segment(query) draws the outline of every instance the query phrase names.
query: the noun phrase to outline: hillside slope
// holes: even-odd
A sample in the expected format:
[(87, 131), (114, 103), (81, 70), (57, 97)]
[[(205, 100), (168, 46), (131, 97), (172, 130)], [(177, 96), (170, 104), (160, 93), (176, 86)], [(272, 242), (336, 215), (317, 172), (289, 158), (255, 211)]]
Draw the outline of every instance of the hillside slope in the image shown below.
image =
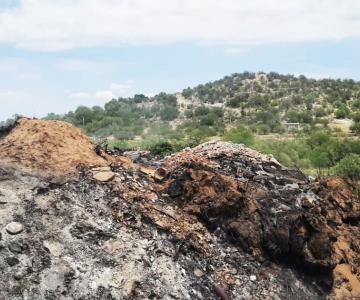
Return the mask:
[(63, 116), (49, 114), (48, 119), (63, 119), (83, 128), (90, 134), (105, 137), (111, 135), (120, 138), (131, 139), (146, 133), (155, 134), (159, 131), (164, 131), (177, 128), (207, 126), (216, 135), (224, 129), (240, 124), (248, 126), (257, 134), (282, 133), (294, 129), (289, 123), (299, 123), (295, 129), (310, 126), (326, 126), (334, 120), (348, 128), (354, 121), (357, 125), (360, 120), (360, 83), (353, 80), (310, 79), (303, 76), (283, 75), (276, 73), (253, 73), (246, 72), (224, 77), (219, 80), (199, 85), (193, 88), (186, 88), (181, 92), (174, 94), (160, 93), (152, 98), (144, 95), (136, 95), (130, 98), (113, 99), (105, 104), (104, 108), (98, 106), (90, 108), (81, 106)]

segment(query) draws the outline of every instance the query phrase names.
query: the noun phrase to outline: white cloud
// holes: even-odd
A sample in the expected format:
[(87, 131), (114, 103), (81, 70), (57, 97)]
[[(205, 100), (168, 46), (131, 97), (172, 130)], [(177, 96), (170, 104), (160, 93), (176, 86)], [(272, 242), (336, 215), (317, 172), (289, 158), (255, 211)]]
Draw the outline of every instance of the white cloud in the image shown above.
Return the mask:
[(36, 103), (39, 105), (34, 106), (34, 100), (32, 96), (28, 93), (24, 91), (16, 90), (0, 90), (0, 104), (2, 108), (0, 111), (0, 120), (4, 120), (16, 114), (25, 115), (32, 117), (38, 116), (42, 109), (44, 103)]
[(72, 92), (74, 93), (69, 93), (69, 97), (73, 99), (87, 99), (91, 97), (91, 95), (89, 93), (85, 92)]
[(132, 94), (130, 93), (133, 87), (133, 82), (132, 80), (128, 80), (123, 83), (111, 83), (110, 88), (116, 95), (121, 96), (129, 96)]
[(104, 91), (99, 91), (95, 93), (95, 98), (101, 101), (109, 101), (114, 98), (115, 98), (115, 96), (111, 90), (102, 90)]
[(98, 63), (96, 62), (84, 60), (79, 60), (70, 59), (66, 60), (62, 60), (57, 62), (56, 65), (57, 68), (62, 70), (71, 71), (85, 71), (96, 68), (98, 65)]
[(229, 47), (231, 48), (227, 48), (223, 51), (227, 54), (233, 55), (246, 53), (250, 51), (250, 49), (245, 47)]
[[(93, 104), (102, 104), (115, 98), (120, 97), (127, 97), (132, 95), (131, 90), (132, 92), (133, 86), (133, 80), (127, 80), (121, 83), (111, 83), (107, 89), (94, 92), (86, 92), (82, 91), (78, 92), (67, 92), (69, 98), (77, 100), (90, 100)], [(96, 103), (94, 101), (99, 101)]]
[(282, 42), (298, 42), (320, 40), (334, 40), (353, 37), (360, 37), (360, 1), (356, 0), (242, 0), (101, 0), (22, 0), (19, 8), (0, 11), (0, 42), (13, 44), (19, 47), (47, 51), (53, 51), (92, 46), (111, 46), (157, 44), (190, 41), (199, 43), (223, 45), (227, 48), (248, 45)]
[(38, 81), (43, 77), (39, 74), (33, 73), (23, 73), (19, 75), (19, 78), (23, 80), (30, 81)]

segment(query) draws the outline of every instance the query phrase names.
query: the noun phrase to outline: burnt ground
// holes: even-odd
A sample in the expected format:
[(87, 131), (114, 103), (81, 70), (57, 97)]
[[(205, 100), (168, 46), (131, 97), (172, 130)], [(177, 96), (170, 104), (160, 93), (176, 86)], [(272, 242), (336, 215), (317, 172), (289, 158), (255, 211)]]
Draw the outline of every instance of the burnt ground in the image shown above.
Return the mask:
[[(129, 166), (113, 165), (114, 179), (105, 183), (94, 180), (90, 168), (81, 168), (78, 179), (46, 179), (11, 168), (0, 168), (0, 299), (324, 299), (335, 296), (339, 299), (355, 290), (348, 286), (336, 295), (334, 287), (344, 287), (341, 278), (332, 274), (339, 265), (357, 267), (358, 259), (356, 245), (359, 222), (358, 208), (346, 182), (335, 179), (311, 183), (301, 172), (286, 169), (270, 158), (238, 148), (230, 149), (228, 144), (210, 144), (166, 158), (158, 169), (150, 168), (155, 164)], [(17, 234), (8, 234), (5, 226), (14, 221), (23, 224), (24, 230)], [(337, 252), (341, 247), (343, 254)]]

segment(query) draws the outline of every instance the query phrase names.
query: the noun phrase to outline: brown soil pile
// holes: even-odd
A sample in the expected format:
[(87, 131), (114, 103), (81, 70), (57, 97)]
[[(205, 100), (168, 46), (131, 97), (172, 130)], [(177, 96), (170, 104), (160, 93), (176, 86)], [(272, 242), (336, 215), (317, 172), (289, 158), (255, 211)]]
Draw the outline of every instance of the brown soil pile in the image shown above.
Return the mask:
[(16, 123), (14, 128), (2, 139), (0, 139), (0, 164), (13, 165), (27, 169), (42, 171), (47, 174), (57, 175), (74, 173), (79, 165), (90, 166), (106, 165), (107, 161), (102, 157), (96, 154), (93, 144), (87, 136), (80, 130), (68, 123), (60, 121), (52, 121), (21, 118)]
[[(179, 237), (180, 233), (189, 232), (188, 238), (195, 248), (209, 254), (208, 244), (212, 239), (211, 232), (221, 230), (228, 234), (228, 238), (241, 249), (259, 259), (268, 259), (298, 267), (309, 273), (325, 274), (324, 278), (319, 280), (318, 284), (332, 290), (332, 295), (337, 299), (360, 297), (360, 200), (356, 197), (350, 184), (339, 178), (329, 177), (312, 183), (300, 171), (286, 169), (270, 157), (261, 155), (240, 145), (218, 142), (203, 144), (191, 150), (178, 153), (167, 159), (162, 167), (167, 175), (164, 179), (162, 193), (168, 195), (165, 206), (163, 202), (160, 207), (165, 207), (165, 212), (152, 204), (146, 205), (145, 215), (161, 227), (168, 229)], [(210, 234), (203, 234), (204, 230), (197, 222), (206, 227)], [(333, 278), (327, 278), (331, 273)]]

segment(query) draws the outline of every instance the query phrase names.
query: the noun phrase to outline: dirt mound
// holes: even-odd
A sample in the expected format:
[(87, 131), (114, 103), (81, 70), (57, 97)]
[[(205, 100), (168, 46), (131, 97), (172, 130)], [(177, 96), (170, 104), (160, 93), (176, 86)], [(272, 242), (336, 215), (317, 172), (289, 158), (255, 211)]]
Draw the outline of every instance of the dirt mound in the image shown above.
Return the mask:
[[(318, 285), (332, 290), (332, 294), (339, 299), (346, 297), (360, 297), (359, 289), (360, 283), (360, 200), (354, 195), (353, 187), (342, 179), (331, 177), (311, 183), (300, 171), (286, 169), (273, 159), (242, 146), (218, 142), (212, 142), (176, 154), (167, 159), (162, 167), (167, 173), (162, 192), (168, 195), (167, 203), (181, 211), (183, 220), (192, 220), (188, 225), (183, 224), (184, 229), (193, 227), (194, 220), (189, 216), (196, 216), (198, 221), (211, 231), (220, 230), (226, 233), (228, 240), (258, 259), (269, 259), (320, 275)], [(192, 244), (196, 247), (202, 247), (204, 252), (208, 251), (206, 243), (200, 244), (198, 235)], [(159, 218), (153, 210), (149, 215), (159, 224)], [(169, 228), (176, 232), (176, 223)], [(203, 241), (211, 241), (207, 236), (203, 236)]]
[[(149, 153), (131, 152), (131, 159), (144, 162), (139, 164), (121, 156), (96, 156), (91, 143), (80, 132), (67, 124), (22, 119), (0, 144), (1, 156), (6, 149), (15, 163), (28, 166), (50, 170), (62, 165), (62, 170), (74, 169), (77, 164), (94, 165), (95, 159), (111, 163), (111, 167), (82, 168), (77, 180), (55, 185), (52, 180), (0, 167), (0, 270), (0, 288), (6, 299), (54, 299), (66, 297), (70, 299), (313, 299), (356, 299), (360, 297), (360, 203), (351, 184), (341, 179), (333, 177), (310, 181), (301, 171), (286, 169), (270, 156), (264, 155), (240, 145), (220, 142), (211, 142), (175, 154), (162, 160), (149, 157)], [(16, 233), (10, 227), (15, 221), (23, 230)], [(52, 133), (44, 134), (44, 123)]]
[(14, 165), (28, 169), (48, 172), (52, 174), (64, 174), (73, 173), (79, 165), (91, 166), (100, 165), (106, 165), (106, 160), (95, 153), (94, 146), (88, 137), (79, 129), (66, 122), (58, 121), (49, 121), (24, 118), (20, 118), (10, 132), (0, 140), (0, 163)]

